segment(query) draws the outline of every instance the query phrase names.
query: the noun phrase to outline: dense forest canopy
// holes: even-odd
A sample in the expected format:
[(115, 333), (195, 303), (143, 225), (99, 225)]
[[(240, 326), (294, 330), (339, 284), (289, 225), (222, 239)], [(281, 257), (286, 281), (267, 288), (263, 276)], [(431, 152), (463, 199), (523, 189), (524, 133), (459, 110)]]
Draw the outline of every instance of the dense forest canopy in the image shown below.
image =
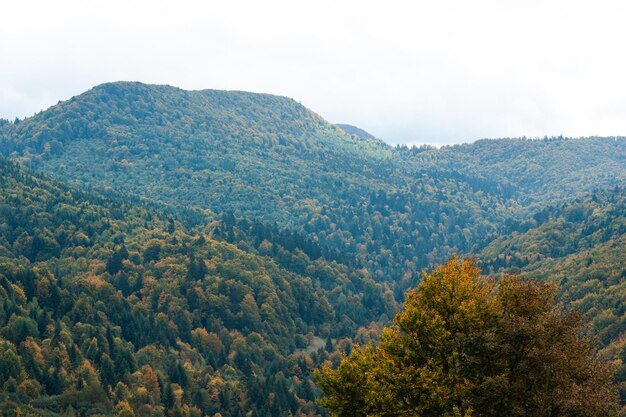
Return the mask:
[(351, 136), (291, 99), (271, 95), (209, 90), (186, 91), (171, 87), (129, 83), (106, 83), (34, 116), (0, 129), (0, 152), (62, 178), (118, 190), (162, 202), (198, 207), (278, 224), (310, 236), (323, 245), (333, 247), (373, 273), (377, 280), (409, 280), (396, 295), (417, 282), (420, 270), (446, 260), (453, 252), (472, 252), (502, 233), (503, 223), (524, 219), (530, 208), (622, 183), (626, 177), (626, 138), (572, 140), (559, 138), (536, 141), (511, 139), (440, 148), (393, 148), (380, 141)]
[(626, 403), (624, 278), (626, 138), (562, 138), (485, 140), (442, 148), (390, 146), (349, 125), (333, 125), (292, 99), (270, 95), (210, 90), (186, 91), (172, 87), (123, 82), (104, 84), (27, 119), (0, 122), (0, 177), (0, 282), (3, 296), (0, 314), (0, 369), (3, 414), (21, 411), (51, 416), (72, 414), (135, 415), (323, 415), (311, 371), (322, 364), (337, 366), (354, 345), (375, 341), (404, 301), (405, 291), (418, 285), (423, 273), (457, 253), (478, 257), (478, 264), (491, 276), (520, 271), (527, 277), (559, 283), (556, 298), (568, 308), (578, 308), (615, 366)]
[[(277, 411), (302, 412), (316, 410), (310, 371), (333, 353), (331, 340), (353, 337), (361, 327), (397, 309), (390, 291), (361, 272), (326, 262), (320, 252), (314, 260), (297, 247), (306, 247), (307, 241), (295, 235), (265, 228), (265, 238), (257, 243), (259, 250), (244, 251), (218, 237), (232, 235), (234, 226), (227, 221), (211, 223), (204, 232), (192, 232), (183, 224), (152, 209), (99, 194), (79, 191), (27, 171), (11, 162), (0, 159), (0, 287), (1, 299), (0, 320), (0, 377), (3, 415), (23, 404), (25, 413), (62, 412), (70, 404), (76, 412), (111, 412), (112, 408), (129, 406), (142, 416), (168, 412), (178, 415), (211, 415), (219, 410), (224, 417), (254, 410), (257, 415), (277, 415)], [(236, 236), (254, 246), (257, 236), (244, 237), (241, 226)], [(320, 354), (303, 354), (320, 343), (327, 349)]]

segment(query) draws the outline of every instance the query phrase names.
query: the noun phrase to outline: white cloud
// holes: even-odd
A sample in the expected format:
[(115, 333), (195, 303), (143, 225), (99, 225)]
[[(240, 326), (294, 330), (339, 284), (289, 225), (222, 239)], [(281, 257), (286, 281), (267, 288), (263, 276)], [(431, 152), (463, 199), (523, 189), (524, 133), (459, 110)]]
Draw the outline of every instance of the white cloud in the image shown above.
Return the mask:
[(215, 88), (267, 92), (291, 96), (332, 121), (355, 124), (392, 143), (453, 143), (485, 137), (562, 135), (626, 135), (626, 56), (622, 51), (622, 24), (626, 16), (626, 3), (619, 1), (439, 1), (427, 2), (405, 1), (203, 1), (15, 1), (2, 4), (0, 23), (0, 118), (24, 117), (105, 81), (128, 80), (169, 84), (192, 89)]

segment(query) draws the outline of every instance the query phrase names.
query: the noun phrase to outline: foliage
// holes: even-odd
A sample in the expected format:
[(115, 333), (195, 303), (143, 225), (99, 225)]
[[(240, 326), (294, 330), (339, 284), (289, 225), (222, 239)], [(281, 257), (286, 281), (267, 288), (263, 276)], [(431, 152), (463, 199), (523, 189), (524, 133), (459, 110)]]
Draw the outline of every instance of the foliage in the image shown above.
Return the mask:
[[(311, 370), (325, 359), (341, 357), (332, 349), (308, 348), (318, 340), (334, 339), (338, 350), (352, 343), (347, 340), (381, 315), (392, 315), (396, 304), (379, 304), (379, 308), (363, 308), (365, 298), (376, 299), (389, 291), (366, 275), (326, 261), (319, 256), (314, 260), (295, 248), (306, 246), (306, 240), (290, 233), (294, 248), (288, 249), (285, 242), (262, 240), (278, 252), (261, 257), (253, 244), (247, 252), (214, 237), (229, 227), (218, 222), (205, 229), (193, 230), (154, 209), (100, 194), (81, 191), (27, 171), (12, 162), (0, 160), (0, 400), (3, 415), (46, 413), (52, 415), (68, 413), (70, 408), (78, 414), (131, 415), (211, 415), (219, 411), (223, 417), (252, 412), (259, 416), (316, 412), (316, 390), (312, 385)], [(238, 230), (239, 238), (255, 243)]]
[[(507, 140), (439, 149), (430, 148), (419, 151), (391, 147), (379, 141), (349, 135), (294, 101), (283, 97), (240, 92), (194, 91), (135, 83), (106, 83), (21, 122), (0, 127), (0, 151), (57, 176), (144, 197), (174, 205), (192, 206), (255, 220), (293, 230), (345, 256), (356, 267), (370, 270), (375, 279), (401, 283), (395, 291), (397, 298), (420, 279), (416, 272), (442, 261), (455, 252), (472, 252), (498, 235), (507, 220), (517, 220), (525, 207), (548, 199), (624, 181), (624, 141), (590, 140), (533, 141)], [(594, 159), (578, 157), (582, 154), (594, 155)]]
[(560, 136), (540, 139), (514, 138), (491, 140), (481, 140), (468, 144), (450, 146), (424, 151), (417, 148), (404, 150), (414, 155), (421, 165), (432, 165), (444, 172), (458, 172), (470, 177), (487, 179), (515, 192), (515, 197), (527, 208), (553, 203), (565, 199), (622, 184), (626, 178), (626, 137), (595, 137), (572, 139)]
[(472, 261), (461, 261), (456, 257), (430, 274), (426, 274), (416, 290), (409, 293), (404, 310), (395, 317), (393, 326), (384, 330), (377, 348), (357, 349), (334, 370), (327, 366), (317, 373), (319, 386), (326, 396), (320, 401), (335, 416), (575, 416), (601, 416), (616, 415), (617, 399), (608, 365), (596, 357), (592, 343), (581, 334), (582, 322), (577, 314), (564, 312), (555, 302), (554, 287), (531, 280), (527, 281), (517, 277), (505, 277), (495, 289), (493, 282), (482, 277)]
[(626, 311), (624, 305), (626, 298), (626, 266), (624, 262), (624, 249), (626, 245), (626, 194), (622, 188), (617, 187), (611, 190), (597, 193), (537, 213), (527, 222), (517, 225), (513, 234), (495, 240), (479, 254), (481, 265), (492, 274), (504, 272), (521, 272), (531, 278), (550, 281), (559, 284), (558, 296), (560, 300), (581, 312), (593, 333), (606, 346), (605, 353), (614, 359), (618, 367), (617, 380), (621, 386), (622, 404), (626, 406), (626, 360), (623, 340), (626, 333)]

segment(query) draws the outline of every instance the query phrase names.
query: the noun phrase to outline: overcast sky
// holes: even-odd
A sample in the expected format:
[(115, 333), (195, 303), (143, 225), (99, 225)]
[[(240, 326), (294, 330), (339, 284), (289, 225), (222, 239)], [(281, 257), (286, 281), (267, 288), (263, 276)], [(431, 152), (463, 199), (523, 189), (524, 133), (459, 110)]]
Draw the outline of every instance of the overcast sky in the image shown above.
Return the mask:
[(459, 143), (487, 137), (563, 135), (626, 135), (626, 1), (616, 1), (392, 1), (296, 1), (114, 1), (41, 1), (15, 0), (0, 3), (0, 118), (26, 117), (106, 81), (129, 80), (172, 85), (187, 89), (226, 89), (273, 93), (292, 97), (332, 122), (354, 124), (391, 143)]

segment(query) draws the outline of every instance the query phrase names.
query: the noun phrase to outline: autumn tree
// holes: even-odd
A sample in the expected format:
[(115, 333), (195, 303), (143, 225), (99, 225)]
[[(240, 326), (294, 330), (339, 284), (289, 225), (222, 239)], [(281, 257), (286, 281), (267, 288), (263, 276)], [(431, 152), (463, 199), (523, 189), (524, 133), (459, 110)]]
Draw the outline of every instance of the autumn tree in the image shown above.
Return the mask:
[(383, 330), (379, 346), (356, 349), (335, 370), (325, 367), (315, 375), (324, 394), (321, 403), (334, 416), (535, 416), (539, 417), (578, 416), (609, 416), (615, 413), (617, 401), (610, 370), (595, 354), (593, 342), (583, 334), (582, 322), (577, 314), (563, 311), (556, 302), (554, 286), (516, 277), (505, 277), (497, 284), (483, 277), (472, 260), (461, 261), (455, 256), (447, 264), (424, 276), (418, 288), (408, 293), (404, 310), (395, 316), (394, 325)]

